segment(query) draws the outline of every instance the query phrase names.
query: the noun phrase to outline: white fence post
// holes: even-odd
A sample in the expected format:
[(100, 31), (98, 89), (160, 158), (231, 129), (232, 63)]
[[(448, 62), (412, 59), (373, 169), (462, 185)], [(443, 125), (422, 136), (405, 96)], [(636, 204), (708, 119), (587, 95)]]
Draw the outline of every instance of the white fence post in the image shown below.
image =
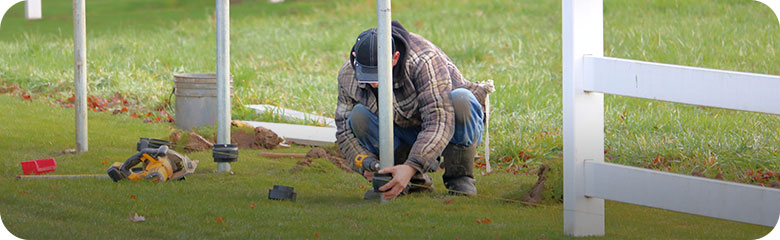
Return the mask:
[(76, 151), (79, 153), (87, 152), (88, 148), (87, 115), (87, 82), (86, 39), (85, 0), (73, 0), (74, 44), (74, 74), (75, 96), (75, 105)]
[(604, 162), (604, 127), (603, 123), (604, 115), (603, 94), (583, 91), (584, 77), (584, 55), (603, 56), (603, 0), (563, 0), (563, 12), (562, 16), (563, 28), (563, 86), (564, 176), (564, 233), (573, 236), (597, 236), (604, 235), (604, 200), (586, 197), (585, 190), (584, 161)]
[(25, 3), (25, 15), (26, 19), (41, 19), (42, 17), (42, 7), (41, 0), (26, 0)]
[[(229, 15), (229, 0), (216, 0), (216, 13), (217, 17), (216, 21), (217, 29), (217, 117), (217, 144), (231, 144), (231, 131), (230, 133), (231, 123), (230, 66)], [(221, 161), (218, 165), (218, 172), (230, 172), (230, 163)]]

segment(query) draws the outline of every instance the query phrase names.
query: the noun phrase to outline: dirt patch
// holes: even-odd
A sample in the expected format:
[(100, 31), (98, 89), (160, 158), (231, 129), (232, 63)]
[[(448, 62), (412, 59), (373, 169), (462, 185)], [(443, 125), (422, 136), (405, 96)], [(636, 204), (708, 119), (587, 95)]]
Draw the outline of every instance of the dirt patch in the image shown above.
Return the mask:
[(324, 149), (320, 148), (314, 148), (310, 150), (306, 155), (307, 158), (326, 158), (329, 156), (328, 154)]
[(336, 166), (345, 171), (351, 172), (351, 168), (350, 166), (340, 153), (331, 152), (321, 148), (313, 148), (305, 155), (305, 159), (299, 161), (295, 167), (290, 171), (294, 173), (298, 171), (305, 167), (311, 167), (312, 159), (317, 158), (323, 158), (328, 160)]
[(326, 150), (319, 148), (314, 148), (313, 150), (308, 153), (310, 154), (314, 151), (318, 149), (327, 154), (326, 158), (330, 161), (335, 165), (341, 169), (348, 172), (352, 172), (350, 164), (347, 161), (343, 156), (340, 151), (334, 151), (336, 152)]
[[(268, 129), (260, 127), (255, 128), (241, 127), (233, 128), (231, 134), (231, 142), (237, 145), (239, 149), (272, 149), (278, 147), (283, 140), (275, 133)], [(175, 145), (179, 145), (184, 146), (184, 151), (188, 152), (208, 150), (212, 149), (216, 138), (216, 133), (211, 139), (202, 136), (195, 132), (190, 132), (178, 130), (169, 135), (168, 139)], [(212, 135), (209, 133), (204, 133), (205, 136)], [(184, 137), (185, 133), (189, 136)]]
[(252, 144), (253, 146), (255, 142), (255, 136), (254, 132), (247, 132), (243, 130), (239, 129), (240, 130), (236, 130), (231, 133), (231, 142), (237, 144), (238, 148), (241, 149), (247, 149), (252, 148)]
[(190, 131), (189, 136), (189, 140), (187, 144), (184, 148), (186, 152), (200, 151), (204, 150), (208, 150), (213, 148), (213, 143), (201, 136), (196, 133)]
[(277, 147), (284, 140), (271, 130), (261, 127), (257, 127), (247, 132), (245, 128), (241, 128), (234, 130), (231, 136), (231, 142), (237, 144), (239, 148), (250, 149), (273, 149)]
[(522, 198), (523, 202), (527, 203), (531, 205), (538, 204), (542, 202), (543, 198), (543, 193), (545, 188), (544, 185), (547, 181), (545, 174), (549, 169), (549, 165), (543, 164), (545, 165), (541, 165), (538, 171), (538, 180), (534, 185)]
[(310, 167), (312, 163), (313, 158), (306, 158), (297, 162), (296, 167), (295, 167), (289, 171), (293, 173), (294, 173), (299, 171), (305, 167)]

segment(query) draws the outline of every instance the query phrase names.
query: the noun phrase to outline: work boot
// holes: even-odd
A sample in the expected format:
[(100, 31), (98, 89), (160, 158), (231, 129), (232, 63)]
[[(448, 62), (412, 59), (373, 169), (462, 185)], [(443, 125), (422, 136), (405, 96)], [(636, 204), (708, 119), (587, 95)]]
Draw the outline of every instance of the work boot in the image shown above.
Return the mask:
[[(412, 193), (414, 192), (431, 191), (433, 190), (433, 185), (432, 178), (427, 174), (419, 172), (412, 176), (409, 183), (406, 188), (402, 191), (401, 195)], [(412, 146), (403, 143), (398, 146), (394, 152), (394, 165), (399, 165), (405, 163), (411, 150)]]
[(476, 144), (472, 144), (471, 146), (465, 146), (453, 144), (448, 144), (442, 154), (443, 158), (442, 166), (445, 170), (443, 177), (443, 181), (450, 194), (456, 195), (475, 196), (477, 191), (473, 174), (474, 159), (476, 155)]
[(401, 194), (407, 194), (417, 192), (433, 192), (433, 185), (432, 178), (427, 174), (417, 172), (411, 179), (409, 183)]

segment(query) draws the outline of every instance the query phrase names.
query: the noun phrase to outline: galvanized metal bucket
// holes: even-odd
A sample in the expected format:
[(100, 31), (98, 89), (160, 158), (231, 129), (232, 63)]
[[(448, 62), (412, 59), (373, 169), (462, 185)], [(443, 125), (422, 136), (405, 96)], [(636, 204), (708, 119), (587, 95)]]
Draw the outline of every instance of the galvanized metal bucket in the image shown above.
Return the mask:
[[(190, 130), (194, 127), (207, 126), (214, 126), (217, 121), (217, 87), (216, 74), (204, 73), (176, 73), (174, 76), (175, 111), (176, 125), (181, 129), (186, 130)], [(233, 76), (231, 76), (230, 83), (232, 96), (232, 84)]]

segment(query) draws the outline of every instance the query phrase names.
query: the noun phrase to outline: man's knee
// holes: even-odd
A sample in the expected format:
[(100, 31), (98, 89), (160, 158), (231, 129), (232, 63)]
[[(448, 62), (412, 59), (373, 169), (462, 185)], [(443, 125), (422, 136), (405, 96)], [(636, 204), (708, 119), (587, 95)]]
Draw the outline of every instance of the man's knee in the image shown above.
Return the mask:
[(454, 109), (456, 124), (463, 124), (471, 120), (472, 116), (470, 115), (472, 114), (471, 107), (472, 109), (471, 99), (476, 97), (472, 94), (469, 90), (461, 88), (457, 88), (451, 92), (451, 98)]
[(352, 110), (348, 118), (349, 123), (351, 129), (355, 135), (359, 138), (365, 137), (367, 133), (371, 130), (372, 120), (372, 115), (375, 115), (369, 111), (365, 106), (361, 104), (357, 104)]

